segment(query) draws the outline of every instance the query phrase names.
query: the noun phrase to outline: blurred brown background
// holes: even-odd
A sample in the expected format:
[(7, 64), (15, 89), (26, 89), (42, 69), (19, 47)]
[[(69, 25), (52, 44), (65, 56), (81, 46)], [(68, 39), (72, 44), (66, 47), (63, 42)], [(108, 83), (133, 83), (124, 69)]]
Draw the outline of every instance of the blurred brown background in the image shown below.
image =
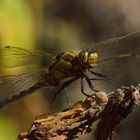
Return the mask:
[[(68, 50), (77, 50), (83, 46), (86, 47), (89, 42), (93, 42), (110, 38), (126, 34), (127, 33), (140, 30), (140, 0), (113, 0), (104, 1), (102, 0), (73, 0), (69, 1), (65, 0), (14, 0), (0, 0), (0, 45), (3, 46), (8, 45), (22, 47), (28, 49), (38, 49), (42, 50), (47, 49), (58, 52), (62, 52)], [(48, 101), (51, 100), (52, 94), (48, 89), (43, 89), (23, 99), (0, 110), (0, 139), (5, 140), (14, 140), (19, 133), (27, 130), (36, 116), (47, 113), (49, 105)], [(95, 86), (99, 89), (104, 90), (111, 91), (122, 85), (127, 85), (132, 84), (137, 85), (139, 81), (140, 62), (133, 58), (129, 58), (122, 60), (118, 60), (111, 62), (107, 62), (99, 66), (96, 70), (108, 76), (113, 79), (116, 83), (104, 83), (103, 81), (95, 82)], [(139, 140), (140, 136), (139, 131), (140, 112), (138, 108), (117, 128), (118, 140)], [(123, 53), (136, 53), (140, 52), (140, 36), (108, 47), (97, 49), (99, 52), (102, 59), (115, 54), (115, 55)], [(76, 84), (72, 84), (67, 90), (71, 97), (72, 103), (74, 103), (81, 98), (80, 89), (80, 83), (76, 81)], [(64, 94), (61, 94), (57, 99), (55, 106), (61, 105), (56, 110), (64, 109), (67, 106)], [(85, 135), (81, 140), (87, 139), (91, 140), (94, 135), (92, 133), (89, 135)], [(15, 73), (15, 69), (10, 69), (3, 71), (6, 72)], [(22, 72), (27, 67), (17, 70)], [(39, 92), (43, 94), (36, 94)]]

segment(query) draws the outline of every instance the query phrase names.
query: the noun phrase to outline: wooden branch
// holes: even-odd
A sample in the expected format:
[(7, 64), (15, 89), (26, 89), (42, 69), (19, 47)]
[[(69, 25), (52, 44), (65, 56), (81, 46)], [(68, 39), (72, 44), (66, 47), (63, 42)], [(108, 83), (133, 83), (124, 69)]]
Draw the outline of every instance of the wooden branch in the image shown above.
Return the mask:
[(65, 140), (69, 139), (69, 140), (77, 138), (81, 136), (82, 134), (91, 132), (93, 128), (92, 129), (92, 124), (98, 121), (96, 130), (95, 131), (95, 135), (97, 140), (111, 140), (114, 138), (115, 134), (115, 130), (116, 126), (132, 112), (134, 108), (134, 106), (140, 104), (140, 85), (136, 86), (138, 87), (131, 86), (129, 87), (123, 86), (115, 91), (111, 93), (107, 94), (106, 93), (102, 91), (97, 93), (97, 96), (94, 98), (86, 98), (82, 101), (77, 102), (72, 108), (59, 113), (41, 118), (39, 118), (33, 122), (31, 127), (29, 131), (24, 133), (21, 133), (18, 138), (18, 140)]

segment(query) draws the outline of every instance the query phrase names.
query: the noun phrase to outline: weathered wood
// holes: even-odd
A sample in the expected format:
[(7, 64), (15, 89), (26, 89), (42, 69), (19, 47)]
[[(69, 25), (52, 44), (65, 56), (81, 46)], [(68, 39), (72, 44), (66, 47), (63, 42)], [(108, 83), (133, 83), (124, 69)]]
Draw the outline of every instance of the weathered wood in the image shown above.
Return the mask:
[(127, 87), (123, 86), (115, 91), (111, 93), (106, 94), (106, 93), (102, 91), (97, 93), (97, 94), (96, 98), (86, 98), (83, 100), (78, 102), (70, 109), (57, 113), (53, 115), (44, 116), (43, 118), (39, 118), (33, 122), (31, 127), (28, 132), (22, 133), (19, 135), (18, 140), (57, 140), (74, 139), (79, 137), (83, 134), (91, 132), (93, 128), (92, 129), (92, 124), (96, 122), (97, 126), (95, 132), (95, 136), (97, 140), (111, 140), (114, 138), (115, 134), (115, 130), (116, 126), (132, 112), (134, 108), (134, 106), (139, 104), (140, 102), (140, 85), (136, 87), (132, 86)]

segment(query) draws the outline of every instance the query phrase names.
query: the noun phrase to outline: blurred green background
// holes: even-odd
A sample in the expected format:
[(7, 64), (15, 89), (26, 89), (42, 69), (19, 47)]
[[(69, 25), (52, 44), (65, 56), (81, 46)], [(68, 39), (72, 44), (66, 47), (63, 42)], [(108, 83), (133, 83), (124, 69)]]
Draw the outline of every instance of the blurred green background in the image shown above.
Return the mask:
[[(7, 45), (20, 47), (28, 49), (39, 50), (49, 49), (58, 52), (62, 52), (68, 50), (77, 50), (83, 46), (86, 47), (88, 43), (106, 39), (124, 34), (130, 32), (140, 30), (140, 0), (129, 0), (125, 1), (117, 0), (112, 1), (112, 0), (105, 1), (101, 0), (89, 0), (85, 1), (81, 0), (73, 0), (69, 1), (63, 0), (14, 0), (0, 0), (0, 46), (4, 46)], [(33, 121), (36, 116), (47, 113), (49, 105), (48, 101), (50, 100), (52, 96), (51, 92), (46, 89), (42, 89), (31, 95), (23, 99), (0, 110), (0, 140), (15, 140), (18, 134), (28, 130), (32, 121)], [(99, 66), (96, 70), (111, 77), (116, 83), (111, 84), (100, 81), (94, 84), (98, 89), (111, 91), (122, 85), (127, 85), (132, 84), (137, 85), (139, 81), (140, 62), (133, 58), (105, 63)], [(140, 110), (137, 108), (134, 113), (131, 114), (117, 129), (118, 139), (122, 140), (139, 140), (140, 138), (139, 128), (140, 114)], [(101, 57), (104, 58), (115, 54), (126, 53), (130, 52), (135, 53), (140, 52), (140, 36), (120, 43), (114, 46), (97, 49), (99, 52)], [(71, 97), (72, 103), (74, 103), (81, 98), (79, 82), (75, 82), (77, 83), (68, 87), (68, 91)], [(58, 106), (59, 110), (66, 108), (67, 106), (64, 94), (61, 94), (57, 99), (54, 106)], [(22, 68), (1, 70), (1, 73), (9, 73), (16, 74), (14, 73), (25, 71), (26, 67)], [(83, 139), (93, 139), (93, 134), (92, 133), (80, 138)], [(28, 66), (28, 70), (33, 67)]]

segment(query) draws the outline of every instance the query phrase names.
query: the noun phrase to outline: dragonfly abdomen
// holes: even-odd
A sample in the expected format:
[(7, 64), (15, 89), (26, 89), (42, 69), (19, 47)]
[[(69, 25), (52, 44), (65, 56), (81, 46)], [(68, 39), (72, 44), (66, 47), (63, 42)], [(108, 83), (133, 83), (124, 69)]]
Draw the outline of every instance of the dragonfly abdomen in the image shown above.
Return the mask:
[(43, 83), (38, 83), (28, 89), (26, 90), (21, 91), (11, 95), (12, 96), (6, 97), (8, 98), (2, 99), (0, 101), (0, 108), (2, 108), (4, 106), (14, 102), (20, 99), (29, 94), (30, 94), (38, 89), (42, 88), (43, 87)]

